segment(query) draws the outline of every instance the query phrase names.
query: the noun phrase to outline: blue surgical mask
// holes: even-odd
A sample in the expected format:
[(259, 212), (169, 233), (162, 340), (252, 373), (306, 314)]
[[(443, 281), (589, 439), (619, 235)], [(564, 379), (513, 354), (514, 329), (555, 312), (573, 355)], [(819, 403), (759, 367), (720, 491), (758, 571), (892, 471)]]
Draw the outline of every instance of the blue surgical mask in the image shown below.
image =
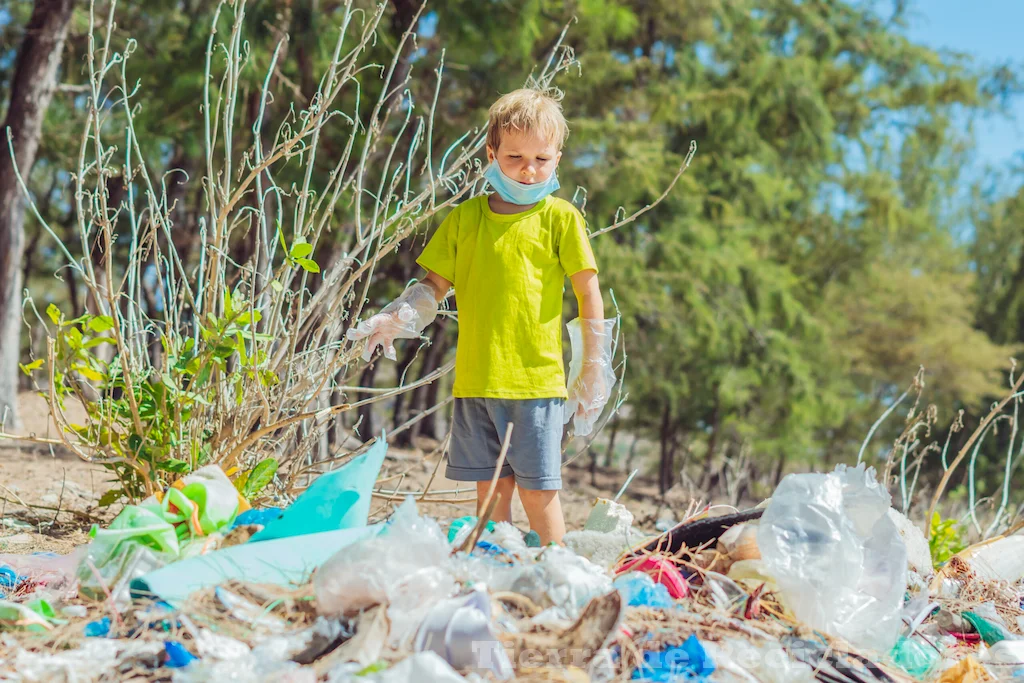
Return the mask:
[(528, 205), (535, 204), (554, 192), (560, 187), (555, 171), (544, 181), (538, 183), (528, 184), (520, 183), (509, 178), (503, 173), (497, 162), (492, 162), (484, 172), (483, 177), (502, 199), (510, 203), (518, 205)]

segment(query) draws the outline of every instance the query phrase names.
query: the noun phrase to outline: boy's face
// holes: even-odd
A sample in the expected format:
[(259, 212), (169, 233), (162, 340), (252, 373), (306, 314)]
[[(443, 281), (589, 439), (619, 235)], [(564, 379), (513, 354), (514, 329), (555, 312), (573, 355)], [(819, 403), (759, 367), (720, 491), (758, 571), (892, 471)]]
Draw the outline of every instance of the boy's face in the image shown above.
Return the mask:
[(497, 151), (487, 146), (488, 159), (492, 162), (496, 160), (501, 170), (508, 178), (524, 184), (532, 184), (546, 181), (555, 170), (561, 157), (561, 152), (554, 143), (529, 132), (510, 131), (502, 134), (500, 143)]

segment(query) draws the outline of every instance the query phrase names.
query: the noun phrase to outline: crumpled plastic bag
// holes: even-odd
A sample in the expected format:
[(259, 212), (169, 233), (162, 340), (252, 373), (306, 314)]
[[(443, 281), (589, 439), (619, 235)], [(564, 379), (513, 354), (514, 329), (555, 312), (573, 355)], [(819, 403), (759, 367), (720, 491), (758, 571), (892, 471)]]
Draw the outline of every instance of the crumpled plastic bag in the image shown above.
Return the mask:
[(862, 464), (852, 469), (840, 464), (833, 473), (790, 474), (779, 484), (759, 523), (757, 540), (765, 569), (775, 578), (786, 606), (807, 626), (843, 637), (855, 645), (887, 654), (900, 634), (902, 598), (906, 589), (907, 551), (897, 529), (887, 514), (892, 498), (876, 480), (874, 470)]
[(79, 683), (87, 681), (112, 680), (118, 677), (118, 668), (136, 663), (141, 667), (151, 668), (159, 665), (159, 659), (165, 650), (161, 642), (137, 640), (88, 639), (75, 649), (35, 652), (20, 649), (11, 662), (20, 680), (52, 683), (58, 681), (72, 681)]
[(342, 550), (327, 560), (317, 572), (313, 582), (319, 612), (327, 617), (354, 613), (377, 604), (386, 604), (391, 625), (391, 644), (402, 643), (413, 636), (416, 628), (435, 603), (453, 595), (457, 588), (449, 563), (450, 549), (445, 535), (436, 521), (419, 515), (414, 500), (410, 497), (396, 512), (391, 521), (378, 535)]
[(413, 645), (416, 652), (433, 651), (458, 670), (471, 670), (479, 673), (492, 672), (498, 680), (507, 680), (513, 676), (512, 664), (492, 628), (491, 621), (492, 607), (490, 598), (485, 586), (478, 584), (468, 594), (440, 602), (433, 607), (419, 627)]
[(611, 592), (612, 580), (605, 570), (566, 548), (558, 546), (549, 546), (543, 550), (536, 563), (517, 566), (512, 571), (494, 575), (492, 588), (497, 591), (511, 591), (524, 594), (540, 606), (550, 605), (550, 609), (533, 618), (535, 622), (573, 620), (593, 597)]

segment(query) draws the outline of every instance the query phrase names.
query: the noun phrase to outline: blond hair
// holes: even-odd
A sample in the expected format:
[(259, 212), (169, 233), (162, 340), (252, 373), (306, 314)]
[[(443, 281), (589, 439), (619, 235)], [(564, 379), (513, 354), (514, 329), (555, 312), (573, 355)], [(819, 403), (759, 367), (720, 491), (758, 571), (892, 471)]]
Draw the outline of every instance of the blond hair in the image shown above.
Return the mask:
[(513, 131), (533, 133), (561, 148), (569, 133), (568, 126), (563, 114), (560, 102), (562, 96), (560, 92), (554, 89), (522, 88), (500, 97), (489, 109), (489, 127), (487, 137), (487, 145), (497, 152), (503, 133)]

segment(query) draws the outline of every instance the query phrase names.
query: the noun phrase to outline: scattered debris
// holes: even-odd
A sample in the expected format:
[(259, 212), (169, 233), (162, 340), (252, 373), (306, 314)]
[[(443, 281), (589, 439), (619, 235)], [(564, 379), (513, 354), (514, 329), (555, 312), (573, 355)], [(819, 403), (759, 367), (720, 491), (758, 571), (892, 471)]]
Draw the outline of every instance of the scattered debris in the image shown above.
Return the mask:
[(568, 532), (564, 546), (539, 547), (523, 529), (468, 517), (453, 520), (446, 530), (407, 499), (385, 524), (367, 526), (369, 498), (387, 445), (383, 439), (349, 468), (322, 477), (287, 509), (250, 510), (211, 468), (139, 506), (129, 506), (105, 529), (94, 528), (91, 543), (66, 556), (0, 554), (0, 680), (35, 681), (264, 681), (276, 683), (496, 680), (565, 681), (633, 680), (801, 683), (1007, 680), (1024, 672), (1022, 536), (999, 537), (958, 554), (935, 571), (918, 527), (889, 507), (889, 496), (865, 467), (786, 477), (765, 507), (718, 516), (696, 506), (682, 519), (649, 536), (634, 527), (632, 513), (615, 499), (598, 499), (584, 529)]

